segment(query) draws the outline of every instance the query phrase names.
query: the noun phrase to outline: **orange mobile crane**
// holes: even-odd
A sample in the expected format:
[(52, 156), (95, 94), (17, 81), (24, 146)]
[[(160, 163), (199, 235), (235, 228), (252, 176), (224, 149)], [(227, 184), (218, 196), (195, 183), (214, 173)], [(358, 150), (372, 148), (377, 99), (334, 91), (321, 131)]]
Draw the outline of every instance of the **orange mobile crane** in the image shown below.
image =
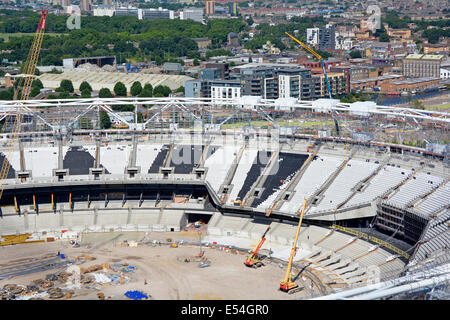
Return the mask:
[(261, 239), (256, 247), (244, 263), (247, 267), (250, 267), (257, 268), (263, 265), (260, 257), (258, 254), (259, 251), (266, 239), (265, 237), (267, 233), (270, 229), (271, 227), (269, 226), (264, 233)]
[[(34, 79), (36, 67), (39, 56), (44, 35), (45, 24), (48, 11), (44, 10), (41, 13), (41, 18), (31, 47), (26, 61), (24, 65), (22, 77), (19, 82), (23, 83), (21, 94), (21, 100), (27, 100), (30, 94), (33, 80)], [(21, 127), (23, 116), (22, 109), (18, 105), (15, 118), (7, 144), (7, 150), (0, 171), (0, 200), (2, 196), (4, 187), (4, 183), (7, 178), (10, 168), (10, 162), (7, 160), (11, 154), (17, 142), (17, 137)], [(17, 100), (19, 89), (18, 85), (14, 92), (14, 100)]]
[(280, 282), (280, 290), (284, 292), (290, 293), (294, 293), (298, 291), (298, 284), (293, 281), (292, 280), (291, 269), (292, 271), (293, 260), (296, 254), (297, 250), (297, 243), (299, 235), (303, 217), (306, 207), (307, 199), (304, 199), (303, 207), (302, 207), (298, 226), (296, 235), (291, 252), (288, 265), (284, 279)]

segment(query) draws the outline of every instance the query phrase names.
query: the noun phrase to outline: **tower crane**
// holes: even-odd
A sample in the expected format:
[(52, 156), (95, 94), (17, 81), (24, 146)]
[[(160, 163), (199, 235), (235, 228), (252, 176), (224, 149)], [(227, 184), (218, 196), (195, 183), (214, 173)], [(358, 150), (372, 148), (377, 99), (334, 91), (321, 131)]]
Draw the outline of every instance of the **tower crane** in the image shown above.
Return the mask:
[[(41, 18), (36, 32), (26, 61), (24, 65), (22, 77), (20, 82), (23, 84), (21, 93), (20, 100), (27, 100), (30, 94), (33, 80), (34, 80), (36, 67), (39, 56), (44, 35), (46, 18), (48, 13), (47, 9), (41, 12)], [(17, 142), (17, 137), (21, 127), (23, 116), (22, 109), (18, 105), (15, 118), (9, 138), (7, 143), (6, 152), (0, 171), (0, 200), (3, 194), (5, 179), (6, 181), (10, 168), (10, 164), (8, 160)], [(14, 100), (17, 100), (19, 89), (18, 85), (14, 92)]]
[[(321, 63), (323, 69), (324, 75), (326, 82), (329, 98), (332, 99), (332, 96), (329, 82), (328, 78), (325, 64), (322, 56), (316, 52), (308, 46), (287, 32), (285, 32), (285, 33), (307, 51), (316, 57)], [(332, 116), (334, 121), (337, 133), (337, 136), (340, 137), (340, 132), (338, 123), (337, 119), (333, 116)]]
[(256, 247), (252, 252), (244, 263), (247, 267), (251, 267), (256, 268), (260, 267), (262, 264), (260, 256), (258, 254), (259, 251), (266, 239), (265, 237), (267, 233), (271, 228), (270, 225), (263, 234), (261, 239)]
[(286, 272), (284, 279), (280, 282), (280, 290), (284, 292), (291, 293), (298, 291), (298, 284), (293, 281), (292, 280), (291, 269), (292, 271), (293, 260), (296, 254), (297, 250), (297, 243), (305, 210), (306, 209), (307, 199), (304, 199), (304, 202), (302, 207), (295, 239), (293, 245), (290, 255), (290, 256)]

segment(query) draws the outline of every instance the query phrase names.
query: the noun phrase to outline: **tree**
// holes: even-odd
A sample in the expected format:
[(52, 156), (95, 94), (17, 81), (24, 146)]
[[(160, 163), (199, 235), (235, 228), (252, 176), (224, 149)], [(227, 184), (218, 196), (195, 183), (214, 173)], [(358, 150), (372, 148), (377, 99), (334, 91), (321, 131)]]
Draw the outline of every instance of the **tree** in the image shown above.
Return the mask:
[(141, 83), (139, 81), (135, 81), (132, 85), (130, 91), (131, 95), (133, 96), (137, 96), (141, 93), (143, 89)]
[(37, 86), (33, 86), (30, 93), (30, 96), (33, 97), (37, 96), (40, 92), (40, 88)]
[(63, 79), (65, 80), (62, 80), (59, 88), (62, 90), (58, 90), (56, 91), (63, 92), (72, 93), (74, 90), (74, 88), (71, 80)]
[(389, 42), (390, 40), (390, 38), (387, 32), (386, 33), (386, 29), (382, 34), (381, 32), (380, 38), (380, 42)]
[(185, 91), (185, 87), (184, 86), (180, 86), (176, 91), (177, 93), (181, 93), (179, 92), (184, 93)]
[(153, 95), (153, 88), (151, 84), (148, 83), (144, 85), (144, 87), (139, 95), (139, 97), (152, 97)]
[(143, 116), (141, 112), (137, 112), (137, 122), (139, 123), (143, 123), (144, 121), (144, 120)]
[(114, 92), (116, 96), (126, 96), (127, 94), (127, 89), (123, 83), (119, 81), (119, 82), (116, 83), (114, 87)]
[(86, 81), (83, 81), (80, 85), (79, 89), (81, 92), (86, 91), (88, 91), (90, 93), (92, 92), (92, 88), (90, 84)]
[(37, 88), (41, 89), (43, 88), (43, 84), (42, 83), (39, 79), (35, 79), (32, 83), (32, 87), (39, 87)]
[(360, 50), (354, 50), (350, 52), (350, 57), (353, 59), (360, 58), (362, 57), (361, 52)]
[(198, 59), (196, 57), (193, 62), (194, 67), (195, 66), (199, 66), (200, 64)]
[(102, 88), (101, 90), (100, 88), (99, 94), (99, 98), (112, 98), (113, 96), (113, 94), (111, 92), (108, 88)]
[(81, 98), (90, 98), (91, 96), (91, 91), (87, 88), (83, 88), (85, 89), (81, 91)]
[(104, 111), (100, 111), (100, 123), (101, 129), (109, 129), (111, 127), (111, 123), (109, 115)]
[(172, 91), (171, 90), (168, 86), (165, 86), (159, 85), (155, 87), (153, 91), (153, 95), (156, 97), (168, 97)]

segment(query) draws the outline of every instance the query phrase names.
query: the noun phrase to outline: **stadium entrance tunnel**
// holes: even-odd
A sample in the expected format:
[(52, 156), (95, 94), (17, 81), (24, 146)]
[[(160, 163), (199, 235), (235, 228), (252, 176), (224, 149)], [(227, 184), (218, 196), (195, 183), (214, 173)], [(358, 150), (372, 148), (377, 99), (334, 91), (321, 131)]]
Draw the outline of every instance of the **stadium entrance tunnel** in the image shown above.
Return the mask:
[(212, 214), (208, 213), (191, 213), (188, 211), (186, 211), (185, 214), (187, 218), (187, 222), (190, 223), (194, 223), (200, 221), (206, 224), (209, 222), (212, 216)]

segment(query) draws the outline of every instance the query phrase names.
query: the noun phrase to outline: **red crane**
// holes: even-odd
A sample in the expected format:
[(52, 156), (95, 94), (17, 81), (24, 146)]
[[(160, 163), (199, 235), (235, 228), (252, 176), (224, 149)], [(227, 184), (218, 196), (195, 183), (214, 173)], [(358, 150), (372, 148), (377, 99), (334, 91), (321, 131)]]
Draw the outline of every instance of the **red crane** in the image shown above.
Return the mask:
[(251, 267), (256, 268), (261, 266), (262, 264), (261, 259), (258, 255), (258, 253), (259, 251), (266, 239), (265, 237), (267, 233), (270, 229), (271, 227), (269, 226), (264, 233), (261, 239), (256, 247), (244, 263), (247, 267)]

